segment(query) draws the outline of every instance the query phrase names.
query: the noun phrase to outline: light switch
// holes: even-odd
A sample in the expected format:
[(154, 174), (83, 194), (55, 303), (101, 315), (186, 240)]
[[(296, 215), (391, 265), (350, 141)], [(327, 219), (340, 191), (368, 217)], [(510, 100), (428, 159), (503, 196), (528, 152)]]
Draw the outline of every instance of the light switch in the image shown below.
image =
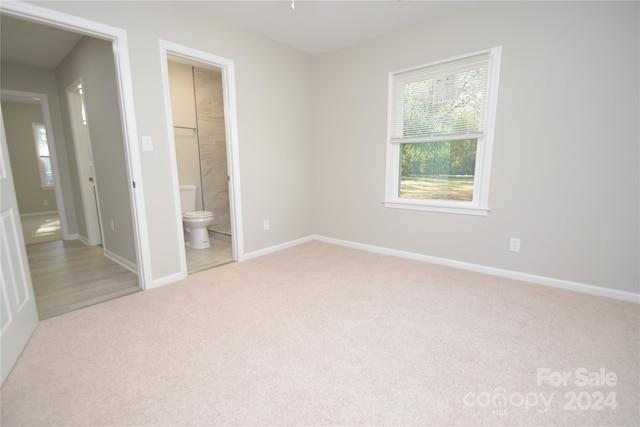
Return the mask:
[(142, 136), (142, 145), (143, 151), (154, 151), (152, 137), (150, 136)]

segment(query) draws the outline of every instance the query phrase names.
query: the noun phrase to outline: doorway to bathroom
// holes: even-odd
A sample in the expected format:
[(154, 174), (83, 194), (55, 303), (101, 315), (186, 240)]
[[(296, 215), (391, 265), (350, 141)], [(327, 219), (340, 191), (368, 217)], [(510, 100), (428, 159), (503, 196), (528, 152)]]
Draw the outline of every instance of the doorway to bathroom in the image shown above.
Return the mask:
[[(234, 171), (238, 168), (233, 163), (234, 134), (232, 130), (234, 113), (230, 114), (228, 68), (217, 61), (192, 55), (185, 55), (184, 51), (176, 53), (173, 49), (166, 49), (166, 76), (165, 99), (168, 91), (171, 123), (170, 132), (173, 138), (177, 179), (180, 195), (180, 208), (181, 214), (194, 210), (213, 213), (213, 219), (207, 230), (210, 246), (203, 249), (196, 249), (187, 243), (189, 235), (181, 221), (182, 230), (185, 236), (185, 252), (186, 273), (189, 274), (237, 260), (238, 229), (236, 220), (238, 191), (234, 191)], [(195, 187), (195, 204), (190, 201)]]

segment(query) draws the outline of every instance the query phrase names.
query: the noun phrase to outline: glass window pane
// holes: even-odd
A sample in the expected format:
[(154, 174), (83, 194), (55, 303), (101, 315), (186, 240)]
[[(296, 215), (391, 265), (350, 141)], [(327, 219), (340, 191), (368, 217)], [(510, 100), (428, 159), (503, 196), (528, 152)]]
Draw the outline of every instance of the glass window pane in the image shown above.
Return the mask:
[(38, 131), (38, 145), (39, 155), (44, 157), (45, 156), (49, 156), (49, 149), (47, 141), (46, 131), (45, 127), (41, 125), (37, 125)]
[(47, 185), (53, 186), (53, 178), (51, 165), (51, 161), (49, 157), (46, 157), (42, 158), (44, 166), (45, 173)]
[(46, 141), (41, 141), (39, 153), (40, 153), (40, 156), (45, 157), (50, 157), (48, 145)]
[(482, 67), (432, 79), (413, 82), (405, 84), (404, 88), (403, 137), (410, 137), (426, 135), (442, 135), (483, 131), (482, 122), (486, 99), (487, 81), (488, 71), (486, 67)]
[(404, 198), (467, 201), (473, 201), (475, 166), (477, 143), (477, 139), (467, 139), (469, 140), (444, 141), (413, 144), (401, 144), (400, 186), (399, 197)]
[(53, 178), (50, 155), (49, 149), (47, 141), (47, 136), (45, 127), (43, 124), (33, 123), (32, 126), (36, 145), (36, 149), (40, 166), (40, 178), (42, 187), (49, 187), (53, 186)]

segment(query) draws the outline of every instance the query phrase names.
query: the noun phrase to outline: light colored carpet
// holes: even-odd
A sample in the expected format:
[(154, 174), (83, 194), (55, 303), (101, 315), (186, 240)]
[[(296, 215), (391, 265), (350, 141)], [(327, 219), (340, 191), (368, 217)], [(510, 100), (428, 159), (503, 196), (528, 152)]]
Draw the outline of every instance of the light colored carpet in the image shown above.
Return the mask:
[[(2, 426), (107, 425), (532, 425), (640, 425), (640, 318), (638, 305), (320, 243), (312, 242), (284, 251), (198, 273), (179, 283), (121, 298), (41, 322), (2, 390)], [(582, 368), (592, 371), (603, 369), (617, 378), (604, 386), (575, 385)], [(567, 385), (537, 384), (538, 368), (548, 373), (570, 372)], [(600, 393), (615, 394), (617, 407), (592, 408)], [(571, 402), (571, 391), (581, 398), (575, 410), (563, 408)], [(534, 407), (534, 394), (552, 401), (547, 411), (540, 399)]]
[(46, 213), (39, 215), (21, 216), (21, 221), (23, 233), (26, 245), (41, 243), (62, 239), (61, 234), (60, 221), (57, 213)]

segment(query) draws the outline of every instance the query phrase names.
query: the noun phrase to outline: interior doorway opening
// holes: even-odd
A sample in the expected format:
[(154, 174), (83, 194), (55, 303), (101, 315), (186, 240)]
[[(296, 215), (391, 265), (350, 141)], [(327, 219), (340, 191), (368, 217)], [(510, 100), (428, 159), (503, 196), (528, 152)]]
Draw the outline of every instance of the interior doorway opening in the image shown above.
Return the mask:
[(85, 236), (81, 232), (80, 239), (89, 246), (101, 245), (103, 241), (103, 231), (101, 225), (98, 191), (94, 171), (88, 119), (85, 107), (82, 79), (79, 79), (67, 88), (67, 93), (72, 135), (75, 151), (76, 163), (83, 209)]
[[(4, 123), (6, 130), (8, 125), (14, 130), (7, 130), (10, 134), (8, 142), (13, 142), (14, 138), (21, 139), (19, 134), (28, 135), (29, 131), (26, 125), (21, 127), (20, 121), (26, 117), (24, 109), (28, 109), (35, 115), (31, 124), (35, 140), (40, 139), (38, 146), (43, 146), (36, 153), (40, 162), (40, 188), (25, 186), (21, 191), (17, 191), (17, 198), (25, 197), (25, 193), (29, 196), (25, 208), (21, 209), (21, 217), (25, 242), (30, 243), (64, 239), (69, 240), (74, 238), (69, 231), (63, 193), (60, 178), (56, 142), (52, 127), (49, 99), (47, 94), (1, 89), (1, 99), (5, 113), (11, 114), (11, 109), (16, 107), (24, 110), (16, 117)], [(18, 165), (20, 175), (25, 173), (29, 174), (26, 180), (32, 183), (37, 180), (38, 173), (33, 170)], [(36, 129), (42, 134), (39, 139), (36, 135)], [(17, 185), (22, 185), (24, 181), (19, 181)], [(29, 148), (27, 143), (22, 148)]]
[[(230, 218), (228, 175), (222, 85), (222, 72), (219, 67), (215, 67), (183, 63), (180, 59), (170, 55), (167, 62), (169, 78), (176, 160), (185, 247), (185, 253), (188, 275), (197, 272), (233, 261), (233, 248)], [(203, 218), (208, 215), (207, 225), (201, 230), (194, 230), (184, 215), (193, 215), (192, 212), (198, 212)]]
[[(241, 260), (242, 241), (235, 99), (235, 87), (233, 61), (186, 47), (161, 41), (161, 48), (167, 121), (174, 167), (172, 171), (176, 184), (174, 191), (178, 214), (178, 231), (185, 241), (179, 243), (184, 254), (183, 271), (184, 275), (236, 260)], [(204, 249), (194, 249), (189, 242), (189, 224), (184, 225), (182, 218), (189, 204), (184, 198), (194, 186), (196, 191), (195, 209), (213, 213), (213, 220), (207, 228), (211, 247)]]
[[(48, 205), (57, 207), (62, 237), (50, 242), (24, 242), (31, 268), (39, 311), (47, 308), (42, 295), (57, 287), (52, 274), (44, 278), (45, 287), (38, 280), (38, 271), (52, 267), (58, 272), (69, 270), (69, 279), (64, 292), (70, 299), (57, 305), (54, 315), (130, 293), (144, 288), (150, 277), (147, 246), (141, 237), (146, 231), (146, 225), (136, 219), (144, 216), (144, 208), (134, 193), (142, 191), (142, 182), (139, 178), (137, 188), (131, 189), (134, 178), (140, 176), (133, 106), (128, 65), (126, 34), (121, 30), (63, 14), (52, 14), (46, 9), (15, 3), (3, 6), (1, 15), (3, 40), (20, 40), (28, 33), (31, 41), (49, 37), (60, 45), (58, 60), (41, 65), (30, 58), (29, 52), (38, 53), (29, 42), (20, 46), (24, 63), (15, 59), (16, 49), (3, 49), (1, 61), (12, 65), (3, 70), (3, 96), (12, 89), (37, 89), (50, 94), (39, 98), (44, 112), (45, 108), (53, 112), (53, 120), (43, 113), (55, 187), (56, 202)], [(108, 161), (118, 163), (117, 174), (125, 184), (117, 188), (113, 181), (105, 186), (108, 206), (105, 225), (100, 219), (100, 200), (94, 172), (94, 161), (89, 134), (89, 122), (96, 118), (97, 128), (107, 128), (99, 134), (121, 135), (122, 145), (112, 149), (121, 151), (119, 157), (110, 157)], [(105, 124), (100, 108), (87, 114), (85, 98), (87, 88), (93, 96), (93, 104), (111, 107), (110, 124), (116, 116), (120, 121), (114, 125)], [(108, 275), (109, 284), (118, 282), (117, 296), (113, 289), (103, 291), (105, 280), (97, 277), (98, 267), (88, 270), (87, 255), (100, 261)], [(95, 63), (115, 77), (101, 80), (87, 70)], [(112, 238), (105, 247), (104, 232), (128, 235), (127, 239), (116, 241)], [(84, 77), (88, 74), (86, 89), (81, 79), (77, 85), (67, 86), (72, 73)], [(113, 98), (105, 99), (96, 88), (95, 81), (100, 81)], [(79, 223), (91, 218), (93, 226), (87, 227), (85, 233), (79, 233)], [(72, 258), (77, 259), (82, 272), (69, 268)], [(79, 150), (87, 153), (87, 161), (80, 161)], [(91, 248), (73, 246), (79, 241)], [(102, 148), (97, 154), (98, 158), (105, 158)], [(127, 291), (121, 289), (126, 277)], [(49, 292), (45, 299), (54, 301)], [(100, 50), (90, 49), (100, 43)], [(61, 159), (62, 170), (55, 162)], [(51, 317), (42, 311), (41, 318)], [(116, 210), (121, 217), (108, 212)], [(38, 248), (33, 243), (47, 244)], [(70, 283), (78, 278), (75, 288)], [(85, 261), (79, 261), (81, 251)], [(77, 170), (84, 167), (84, 174)], [(22, 166), (16, 163), (16, 170)]]

